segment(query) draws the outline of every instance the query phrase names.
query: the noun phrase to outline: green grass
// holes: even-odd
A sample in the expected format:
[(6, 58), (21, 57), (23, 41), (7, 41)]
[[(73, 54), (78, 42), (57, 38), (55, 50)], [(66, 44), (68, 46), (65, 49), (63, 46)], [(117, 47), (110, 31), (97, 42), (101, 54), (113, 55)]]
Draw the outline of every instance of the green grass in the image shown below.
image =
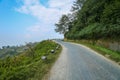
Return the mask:
[[(0, 60), (0, 80), (42, 80), (42, 79), (49, 71), (54, 63), (58, 57), (61, 50), (61, 48), (62, 50), (61, 45), (59, 49), (55, 51), (55, 54), (51, 54), (50, 51), (50, 50), (54, 49), (59, 45), (54, 42), (49, 40), (47, 41), (43, 41), (37, 44), (36, 46), (31, 49), (33, 50), (29, 50), (17, 56), (13, 57), (7, 57), (6, 59)], [(47, 56), (47, 60), (41, 60), (41, 56)]]
[(102, 46), (99, 46), (95, 44), (94, 45), (91, 43), (87, 41), (81, 40), (73, 41), (75, 40), (68, 40), (66, 41), (73, 42), (77, 43), (82, 44), (90, 48), (103, 55), (116, 62), (120, 62), (120, 52), (114, 51), (109, 49)]

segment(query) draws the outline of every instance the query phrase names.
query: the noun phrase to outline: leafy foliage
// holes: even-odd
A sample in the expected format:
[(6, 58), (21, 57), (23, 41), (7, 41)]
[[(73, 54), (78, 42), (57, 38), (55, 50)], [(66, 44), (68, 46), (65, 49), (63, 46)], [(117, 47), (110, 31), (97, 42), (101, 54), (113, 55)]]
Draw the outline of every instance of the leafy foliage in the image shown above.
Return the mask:
[[(57, 53), (59, 53), (61, 49), (57, 50), (56, 53), (57, 54), (51, 55), (49, 54), (51, 49), (55, 49), (58, 44), (57, 44), (54, 42), (49, 40), (47, 41), (43, 41), (39, 43), (34, 47), (30, 48), (34, 51), (32, 51), (34, 55), (31, 55), (31, 50), (28, 50), (23, 53), (13, 57), (8, 57), (4, 59), (0, 60), (0, 80), (33, 80), (31, 79), (37, 80), (41, 80), (45, 74), (46, 74), (48, 70), (54, 62), (58, 55)], [(45, 61), (41, 60), (41, 56), (44, 56), (42, 55), (46, 55), (48, 59)]]
[(60, 32), (61, 34), (65, 34), (68, 30), (69, 20), (68, 16), (64, 15), (63, 14), (60, 20), (56, 25), (55, 23), (56, 29), (55, 30), (56, 32)]
[[(73, 10), (72, 14), (76, 17), (74, 17), (73, 21), (70, 22), (67, 26), (71, 28), (64, 34), (65, 38), (70, 39), (85, 39), (89, 40), (88, 39), (92, 40), (105, 39), (113, 39), (120, 40), (120, 35), (119, 37), (120, 33), (120, 0), (84, 0), (82, 1), (84, 2), (80, 2), (83, 0), (75, 0), (77, 1), (74, 4), (72, 8), (73, 9), (72, 12)], [(67, 14), (66, 16), (68, 16)], [(69, 25), (70, 24), (72, 25)]]

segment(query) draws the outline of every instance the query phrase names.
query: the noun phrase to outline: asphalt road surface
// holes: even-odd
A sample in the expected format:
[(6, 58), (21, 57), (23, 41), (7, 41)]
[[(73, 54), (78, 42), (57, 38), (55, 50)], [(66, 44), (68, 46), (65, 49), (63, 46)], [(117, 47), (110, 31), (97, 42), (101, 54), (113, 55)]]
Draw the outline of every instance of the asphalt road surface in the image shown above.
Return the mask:
[(49, 78), (48, 80), (120, 80), (120, 66), (110, 60), (109, 60), (101, 55), (86, 47), (78, 44), (75, 44), (67, 42), (57, 41), (59, 43), (63, 46), (63, 50), (59, 58), (56, 62), (54, 66), (52, 67)]

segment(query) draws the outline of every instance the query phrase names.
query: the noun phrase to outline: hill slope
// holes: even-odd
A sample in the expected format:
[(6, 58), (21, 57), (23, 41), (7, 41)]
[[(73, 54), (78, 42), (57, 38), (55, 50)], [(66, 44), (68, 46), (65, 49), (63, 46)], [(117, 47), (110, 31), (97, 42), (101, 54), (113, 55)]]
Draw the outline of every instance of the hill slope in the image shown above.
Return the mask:
[[(61, 50), (61, 47), (57, 44), (54, 42), (50, 40), (47, 41), (43, 41), (39, 43), (34, 47), (32, 49), (32, 47), (28, 45), (29, 48), (30, 49), (25, 52), (17, 56), (11, 57), (7, 57), (6, 59), (0, 60), (0, 80), (38, 80), (36, 79), (40, 80), (42, 79), (44, 75), (48, 72), (52, 65), (54, 63), (58, 56), (58, 52), (59, 54)], [(41, 57), (43, 56), (47, 56), (47, 59), (46, 60), (42, 60)], [(55, 53), (53, 54), (51, 54), (51, 50), (54, 49), (55, 51)], [(59, 47), (59, 49), (55, 50), (58, 45)]]

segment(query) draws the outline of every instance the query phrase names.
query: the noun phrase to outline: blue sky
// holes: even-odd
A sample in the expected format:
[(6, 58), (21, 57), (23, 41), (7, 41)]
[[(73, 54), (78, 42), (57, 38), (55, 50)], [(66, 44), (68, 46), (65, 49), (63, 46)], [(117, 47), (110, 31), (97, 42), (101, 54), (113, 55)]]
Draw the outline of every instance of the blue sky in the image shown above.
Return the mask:
[(59, 34), (54, 31), (55, 26), (54, 25), (59, 19), (62, 14), (66, 14), (70, 12), (69, 11), (71, 7), (74, 0), (64, 0), (64, 2), (60, 0), (0, 0), (0, 46), (7, 45), (17, 45), (24, 44), (26, 42), (31, 42), (40, 41), (45, 39), (56, 38), (63, 38), (63, 36)]

